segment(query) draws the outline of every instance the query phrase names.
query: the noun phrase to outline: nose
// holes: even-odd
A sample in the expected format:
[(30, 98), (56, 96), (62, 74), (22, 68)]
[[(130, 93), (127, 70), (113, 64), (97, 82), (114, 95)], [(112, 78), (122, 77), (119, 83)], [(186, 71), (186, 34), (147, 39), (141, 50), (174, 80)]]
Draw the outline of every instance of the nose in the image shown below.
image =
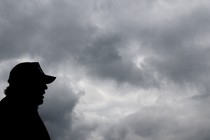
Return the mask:
[(45, 90), (48, 89), (47, 85), (45, 84), (44, 88)]

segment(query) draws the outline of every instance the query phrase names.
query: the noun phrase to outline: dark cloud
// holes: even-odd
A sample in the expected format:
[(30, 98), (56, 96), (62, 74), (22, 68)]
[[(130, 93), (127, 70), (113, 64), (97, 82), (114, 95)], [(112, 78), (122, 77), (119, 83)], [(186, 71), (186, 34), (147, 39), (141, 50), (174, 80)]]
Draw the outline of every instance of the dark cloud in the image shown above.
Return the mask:
[[(204, 76), (209, 74), (209, 65), (208, 61), (209, 47), (203, 46), (201, 44), (197, 43), (204, 38), (209, 36), (209, 18), (208, 14), (209, 9), (208, 6), (199, 5), (195, 8), (189, 9), (188, 12), (184, 12), (177, 17), (170, 17), (169, 18), (170, 14), (163, 18), (161, 14), (159, 17), (155, 17), (153, 18), (146, 14), (150, 14), (154, 7), (147, 7), (150, 9), (144, 11), (145, 15), (138, 19), (134, 16), (130, 15), (136, 10), (129, 9), (131, 10), (126, 12), (131, 16), (128, 21), (126, 18), (120, 19), (121, 12), (114, 12), (113, 13), (114, 9), (111, 10), (116, 18), (119, 17), (120, 20), (116, 23), (114, 27), (118, 29), (120, 35), (123, 36), (123, 35), (127, 37), (125, 40), (131, 37), (139, 42), (140, 42), (139, 46), (150, 53), (149, 57), (146, 57), (145, 62), (148, 66), (150, 68), (161, 77), (163, 77), (178, 83), (182, 84), (186, 82), (192, 82), (199, 83)], [(155, 79), (152, 75), (151, 71), (146, 75), (152, 77), (152, 80), (156, 82), (162, 79)], [(136, 76), (137, 74), (130, 71), (129, 72), (133, 74)], [(159, 7), (157, 2), (156, 5), (152, 5)], [(169, 12), (171, 12), (169, 8)]]
[[(38, 12), (33, 13), (30, 8), (36, 8), (34, 7), (29, 7), (28, 6), (29, 10), (23, 9), (28, 7), (24, 7), (24, 2), (17, 3), (12, 1), (1, 1), (1, 25), (0, 23), (1, 29), (0, 39), (1, 45), (1, 60), (10, 58), (8, 59), (19, 57), (24, 54), (27, 53), (31, 53), (32, 57), (33, 55), (31, 48), (36, 46), (33, 42), (34, 40), (38, 35), (40, 30), (43, 28), (39, 26), (40, 24), (39, 20), (42, 18), (40, 14), (42, 13)], [(32, 12), (31, 14), (28, 13)]]
[[(93, 138), (97, 139), (116, 140), (116, 139), (129, 140), (175, 139), (186, 140), (200, 139), (205, 140), (209, 139), (208, 113), (208, 109), (202, 109), (202, 105), (209, 106), (209, 87), (210, 81), (208, 75), (210, 74), (209, 35), (210, 28), (209, 7), (209, 2), (203, 0), (198, 2), (186, 0), (184, 1), (137, 1), (129, 2), (124, 0), (108, 1), (73, 1), (61, 0), (57, 1), (53, 0), (45, 1), (24, 1), (0, 0), (0, 69), (1, 86), (6, 85), (6, 81), (8, 77), (8, 71), (17, 63), (21, 61), (40, 61), (44, 71), (57, 75), (58, 78), (56, 83), (49, 87), (49, 94), (46, 95), (45, 104), (40, 108), (40, 112), (54, 140), (65, 140), (70, 139), (87, 140)], [(86, 84), (86, 87), (91, 86), (100, 91), (105, 91), (108, 89), (102, 87), (109, 86), (116, 89), (115, 91), (120, 93), (121, 96), (123, 85), (128, 84), (131, 91), (156, 89), (159, 96), (163, 92), (173, 93), (175, 88), (179, 93), (175, 93), (169, 98), (173, 101), (178, 95), (182, 100), (187, 98), (191, 101), (181, 100), (180, 104), (184, 104), (182, 109), (176, 110), (176, 102), (171, 102), (173, 105), (169, 107), (146, 108), (137, 113), (122, 117), (118, 122), (114, 122), (111, 117), (107, 121), (97, 120), (92, 121), (93, 116), (78, 115), (75, 109), (81, 98), (91, 97), (86, 93), (84, 97), (79, 96), (75, 88), (80, 91), (87, 90), (81, 88), (81, 83)], [(96, 80), (101, 84), (95, 85), (88, 85), (85, 80), (92, 79)], [(139, 67), (137, 61), (139, 57), (143, 57), (143, 65)], [(120, 86), (109, 84), (103, 85), (107, 79), (113, 82)], [(116, 95), (116, 93), (105, 93), (102, 97)], [(114, 104), (108, 105), (110, 110), (114, 110)], [(194, 108), (187, 106), (195, 102)], [(163, 95), (162, 99), (169, 95)], [(130, 96), (134, 95), (129, 92)]]
[(209, 52), (209, 47), (202, 46), (201, 44), (197, 44), (198, 38), (206, 34), (209, 30), (209, 18), (207, 12), (209, 10), (205, 9), (194, 10), (188, 15), (183, 15), (180, 19), (176, 20), (170, 25), (166, 25), (158, 35), (154, 37), (156, 41), (148, 43), (156, 47), (153, 47), (156, 53), (157, 58), (155, 57), (150, 59), (151, 65), (155, 67), (160, 74), (165, 76), (178, 83), (189, 82), (196, 82), (198, 85), (202, 80), (209, 72), (209, 62), (207, 61), (209, 58), (208, 54)]
[(80, 63), (81, 63), (86, 66), (87, 66), (88, 70), (94, 77), (97, 76), (103, 79), (112, 79), (116, 81), (118, 83), (127, 83), (135, 85), (139, 85), (143, 87), (146, 87), (155, 86), (155, 82), (157, 81), (152, 81), (154, 77), (148, 73), (149, 71), (139, 69), (135, 64), (131, 62), (132, 60), (125, 59), (120, 52), (130, 48), (126, 48), (126, 44), (128, 43), (123, 40), (125, 39), (121, 37), (120, 34), (115, 34), (113, 35), (104, 35), (100, 36), (94, 40), (91, 44), (84, 49), (83, 54), (79, 59)]
[(4, 8), (13, 7), (9, 12), (8, 10), (2, 11), (2, 20), (5, 24), (2, 24), (1, 40), (2, 59), (22, 57), (28, 54), (32, 57), (38, 57), (43, 58), (43, 63), (48, 63), (70, 62), (69, 66), (73, 60), (79, 65), (84, 65), (92, 75), (108, 79), (112, 79), (120, 83), (129, 83), (146, 87), (156, 84), (153, 81), (153, 76), (145, 72), (140, 71), (135, 65), (130, 62), (125, 62), (119, 54), (120, 49), (124, 49), (125, 45), (127, 42), (127, 38), (123, 38), (123, 35), (119, 35), (119, 31), (115, 34), (106, 32), (101, 34), (97, 27), (89, 20), (87, 16), (91, 16), (95, 14), (90, 12), (90, 15), (86, 15), (82, 12), (84, 9), (77, 10), (77, 6), (73, 3), (65, 1), (55, 2), (56, 1), (49, 2), (47, 6), (41, 3), (35, 2), (30, 3), (23, 1), (18, 4), (10, 1), (3, 3)]
[(146, 87), (152, 84), (156, 84), (147, 76), (153, 77), (145, 72), (141, 72), (135, 65), (129, 62), (124, 62), (123, 58), (119, 54), (119, 50), (124, 48), (128, 38), (123, 38), (123, 35), (119, 35), (119, 31), (115, 34), (106, 32), (101, 34), (95, 25), (89, 20), (87, 16), (91, 16), (95, 14), (90, 12), (90, 15), (86, 15), (81, 12), (85, 9), (77, 9), (78, 5), (74, 5), (74, 3), (63, 1), (58, 2), (52, 1), (47, 6), (37, 2), (28, 3), (23, 1), (18, 4), (10, 1), (2, 4), (4, 8), (13, 7), (9, 12), (8, 10), (2, 11), (2, 20), (6, 23), (1, 25), (2, 27), (1, 40), (2, 59), (21, 57), (28, 54), (33, 57), (37, 56), (43, 58), (43, 63), (51, 63), (67, 61), (68, 62), (75, 61), (80, 65), (85, 65), (90, 74), (103, 78), (116, 80), (117, 82), (124, 83), (129, 83)]
[(75, 7), (65, 1), (61, 1), (58, 3), (55, 1), (49, 2), (48, 1), (46, 5), (39, 1), (28, 2), (24, 1), (17, 2), (9, 1), (1, 1), (1, 31), (1, 59), (14, 58), (19, 57), (23, 55), (29, 54), (32, 56), (39, 56), (44, 58), (49, 61), (63, 60), (65, 58), (69, 58), (70, 54), (74, 54), (78, 47), (83, 46), (83, 44), (87, 39), (87, 33), (88, 29), (82, 27), (82, 16), (77, 13)]
[[(70, 86), (66, 86), (68, 85), (65, 83), (59, 84), (59, 82), (56, 82), (51, 85), (48, 86), (49, 89), (48, 90), (46, 95), (45, 96), (45, 102), (41, 108), (40, 106), (40, 114), (42, 117), (48, 129), (50, 134), (53, 139), (65, 139), (66, 134), (67, 132), (67, 134), (71, 132), (72, 117), (72, 113), (75, 106), (79, 99), (79, 94), (72, 91)], [(59, 77), (58, 76), (56, 80), (60, 81)]]
[[(71, 63), (73, 61), (78, 65), (85, 65), (86, 69), (93, 75), (98, 77), (112, 79), (120, 83), (130, 83), (136, 85), (140, 85), (143, 87), (151, 87), (157, 85), (159, 80), (154, 77), (154, 71), (161, 76), (172, 79), (178, 83), (181, 82), (196, 80), (205, 70), (206, 75), (209, 66), (208, 61), (202, 61), (208, 59), (209, 48), (202, 48), (196, 44), (196, 39), (204, 34), (208, 34), (209, 24), (208, 7), (198, 7), (187, 13), (160, 24), (158, 20), (152, 19), (149, 14), (147, 18), (142, 15), (143, 21), (139, 20), (135, 20), (135, 15), (130, 17), (131, 21), (121, 17), (122, 9), (116, 12), (114, 8), (120, 5), (115, 3), (113, 7), (109, 3), (95, 4), (97, 10), (102, 17), (106, 15), (107, 18), (115, 17), (116, 21), (108, 19), (108, 31), (99, 29), (88, 17), (95, 16), (100, 16), (88, 7), (82, 7), (75, 3), (62, 0), (61, 2), (51, 1), (46, 4), (39, 2), (28, 2), (22, 1), (18, 3), (10, 1), (2, 2), (1, 23), (1, 59), (20, 57), (29, 54), (33, 57), (37, 56), (43, 58), (43, 62), (50, 63), (61, 62), (66, 61)], [(125, 61), (125, 56), (120, 54), (120, 50), (132, 48), (134, 46), (126, 46), (128, 42), (134, 40), (143, 43), (142, 48), (152, 54), (145, 59), (148, 67), (140, 70), (132, 61)], [(155, 6), (154, 0), (152, 3), (142, 2), (136, 4), (140, 6), (147, 7), (152, 11)], [(129, 5), (135, 9), (126, 12), (128, 15), (132, 14), (138, 6), (131, 4)], [(155, 24), (142, 24), (150, 20), (154, 20)], [(121, 2), (122, 6), (127, 2)], [(138, 22), (143, 23), (138, 26)], [(106, 11), (110, 9), (110, 12)], [(147, 10), (143, 8), (142, 10)], [(87, 12), (86, 14), (82, 12)]]

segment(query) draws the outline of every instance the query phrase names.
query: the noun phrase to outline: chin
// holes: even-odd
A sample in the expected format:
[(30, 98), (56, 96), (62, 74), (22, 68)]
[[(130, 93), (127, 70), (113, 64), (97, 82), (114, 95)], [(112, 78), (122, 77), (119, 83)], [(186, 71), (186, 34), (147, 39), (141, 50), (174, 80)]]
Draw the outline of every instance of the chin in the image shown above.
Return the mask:
[(43, 102), (43, 99), (36, 101), (36, 105), (40, 105), (43, 104), (44, 100)]

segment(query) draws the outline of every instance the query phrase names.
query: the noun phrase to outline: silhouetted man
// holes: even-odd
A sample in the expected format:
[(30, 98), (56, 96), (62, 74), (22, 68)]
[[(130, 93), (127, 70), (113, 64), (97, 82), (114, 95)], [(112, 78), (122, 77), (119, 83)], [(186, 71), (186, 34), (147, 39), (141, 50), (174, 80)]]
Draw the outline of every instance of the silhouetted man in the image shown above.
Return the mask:
[(8, 80), (9, 86), (6, 88), (5, 93), (6, 97), (3, 98), (0, 102), (0, 140), (50, 140), (50, 138), (46, 128), (38, 113), (38, 106), (42, 104), (45, 92), (47, 88), (47, 84), (52, 83), (56, 78), (56, 77), (45, 75), (40, 66), (38, 62), (25, 62), (17, 65), (11, 70), (10, 75)]

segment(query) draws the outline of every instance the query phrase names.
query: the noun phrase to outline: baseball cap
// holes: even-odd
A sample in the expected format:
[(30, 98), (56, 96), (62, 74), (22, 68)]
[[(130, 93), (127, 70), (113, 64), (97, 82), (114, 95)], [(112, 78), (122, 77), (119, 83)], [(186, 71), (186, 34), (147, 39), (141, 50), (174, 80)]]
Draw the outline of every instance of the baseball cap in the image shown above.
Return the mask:
[(39, 62), (23, 62), (18, 64), (11, 70), (8, 81), (9, 84), (17, 84), (31, 82), (42, 82), (46, 84), (50, 84), (51, 83), (56, 79), (56, 77), (48, 75), (45, 74), (41, 68)]

